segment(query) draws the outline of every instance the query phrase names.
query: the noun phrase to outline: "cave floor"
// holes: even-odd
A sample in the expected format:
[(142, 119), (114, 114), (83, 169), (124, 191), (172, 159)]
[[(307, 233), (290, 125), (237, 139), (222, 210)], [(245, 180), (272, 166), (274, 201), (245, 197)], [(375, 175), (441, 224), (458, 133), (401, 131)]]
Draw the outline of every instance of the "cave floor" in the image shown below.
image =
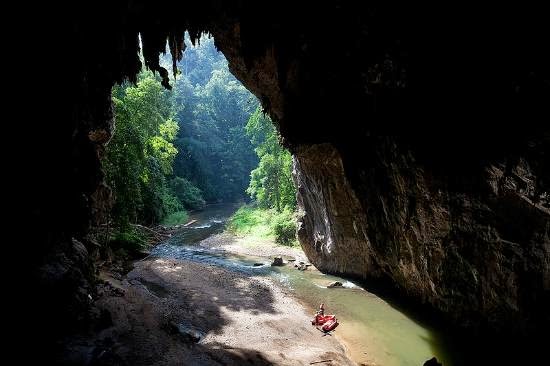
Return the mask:
[(93, 334), (83, 343), (88, 344), (89, 364), (100, 365), (308, 365), (312, 362), (330, 360), (320, 364), (331, 365), (351, 365), (343, 347), (334, 337), (327, 336), (310, 325), (310, 316), (298, 302), (269, 278), (248, 276), (205, 264), (179, 260), (152, 257), (135, 263), (133, 270), (123, 276), (108, 272), (102, 272), (95, 307), (110, 315), (109, 325)]

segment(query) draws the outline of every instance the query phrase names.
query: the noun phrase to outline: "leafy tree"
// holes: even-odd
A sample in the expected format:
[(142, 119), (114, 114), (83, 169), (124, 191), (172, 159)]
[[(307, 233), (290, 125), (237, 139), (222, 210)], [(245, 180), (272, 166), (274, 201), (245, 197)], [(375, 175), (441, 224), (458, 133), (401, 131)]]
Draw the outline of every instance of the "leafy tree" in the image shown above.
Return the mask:
[(172, 192), (165, 177), (172, 173), (172, 164), (178, 151), (173, 143), (179, 127), (173, 118), (172, 102), (170, 92), (165, 90), (153, 75), (145, 72), (141, 74), (136, 86), (127, 85), (117, 86), (113, 89), (113, 99), (115, 114), (115, 133), (107, 148), (103, 164), (107, 180), (114, 192), (115, 200), (113, 215), (119, 225), (124, 226), (132, 222), (154, 223), (159, 221), (169, 213), (182, 209), (182, 205)]
[(174, 177), (170, 183), (172, 190), (184, 206), (188, 208), (195, 209), (199, 209), (205, 206), (205, 202), (203, 198), (201, 190), (195, 186), (185, 178), (178, 177)]
[(259, 158), (259, 163), (256, 169), (252, 170), (250, 184), (247, 191), (251, 196), (255, 198), (260, 205), (267, 208), (275, 208), (278, 212), (282, 212), (286, 208), (294, 210), (296, 205), (295, 196), (295, 191), (292, 179), (292, 158), (289, 152), (280, 145), (277, 132), (269, 118), (262, 113), (259, 106), (249, 120), (246, 126), (246, 132), (255, 147), (255, 151)]
[[(225, 58), (215, 48), (213, 39), (203, 36), (200, 40), (200, 47), (188, 47), (178, 67), (181, 71), (174, 85), (174, 92), (166, 91), (151, 73), (145, 72), (141, 74), (137, 85), (124, 85), (113, 88), (113, 99), (116, 118), (116, 130), (113, 138), (107, 147), (104, 163), (107, 179), (114, 191), (115, 201), (113, 216), (120, 228), (132, 223), (152, 224), (162, 221), (176, 223), (187, 218), (183, 208), (196, 209), (203, 207), (206, 202), (233, 201), (247, 198), (246, 192), (269, 212), (271, 230), (280, 243), (288, 243), (294, 239), (295, 222), (293, 213), (295, 209), (295, 193), (291, 178), (292, 162), (291, 155), (279, 143), (277, 133), (271, 121), (262, 114), (257, 101), (230, 73)], [(127, 230), (120, 238), (134, 238), (133, 234)], [(168, 57), (160, 61), (166, 66), (172, 66)]]
[(256, 165), (258, 161), (244, 128), (250, 115), (259, 103), (229, 72), (227, 62), (221, 53), (216, 50), (213, 39), (203, 35), (199, 47), (192, 47), (188, 44), (182, 62), (178, 65), (182, 72), (175, 84), (175, 97), (177, 108), (177, 118), (180, 128), (175, 144), (180, 152), (174, 166), (175, 175), (185, 178), (202, 191), (205, 200), (212, 202), (241, 200), (246, 197), (245, 190), (248, 185), (249, 173)]

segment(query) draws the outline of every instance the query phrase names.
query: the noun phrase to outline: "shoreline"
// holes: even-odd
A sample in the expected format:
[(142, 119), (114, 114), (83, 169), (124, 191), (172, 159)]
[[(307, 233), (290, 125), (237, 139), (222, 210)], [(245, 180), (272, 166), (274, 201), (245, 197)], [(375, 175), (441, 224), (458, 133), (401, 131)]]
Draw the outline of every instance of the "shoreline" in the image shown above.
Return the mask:
[[(75, 338), (69, 347), (83, 349), (82, 355), (99, 355), (105, 364), (136, 365), (178, 365), (182, 364), (205, 365), (308, 365), (315, 361), (322, 365), (356, 365), (348, 356), (347, 347), (336, 337), (325, 337), (310, 324), (309, 309), (272, 278), (259, 275), (251, 276), (238, 273), (209, 264), (180, 259), (164, 258), (152, 256), (133, 263), (133, 269), (125, 275), (108, 270), (101, 273), (97, 296), (94, 300), (94, 304), (101, 314), (108, 314), (106, 324), (93, 334)], [(282, 247), (279, 255), (299, 254), (299, 249)]]
[[(281, 256), (284, 258), (294, 257), (298, 261), (309, 262), (305, 254), (300, 248), (294, 247), (288, 247), (275, 244), (272, 240), (267, 239), (259, 240), (255, 240), (256, 245), (248, 245), (249, 239), (245, 236), (240, 236), (229, 233), (226, 231), (222, 233), (213, 235), (199, 242), (198, 245), (206, 248), (224, 251), (229, 253), (267, 258), (272, 259), (276, 256)], [(350, 344), (345, 337), (336, 332), (332, 334), (343, 348), (347, 357), (353, 361), (352, 357), (353, 353), (350, 348)], [(293, 297), (312, 317), (318, 309), (316, 304), (311, 304), (297, 296), (289, 293), (288, 295)], [(312, 264), (308, 270), (318, 271)], [(355, 363), (355, 364), (368, 366), (364, 363)], [(280, 284), (274, 284), (284, 290)], [(285, 266), (290, 266), (290, 263), (286, 263)]]
[(229, 253), (268, 258), (271, 259), (276, 256), (280, 256), (288, 258), (293, 257), (298, 261), (309, 262), (301, 248), (278, 245), (269, 239), (253, 239), (255, 245), (251, 245), (251, 239), (245, 236), (237, 236), (226, 231), (221, 233), (212, 235), (198, 243), (199, 246), (210, 249), (225, 251)]

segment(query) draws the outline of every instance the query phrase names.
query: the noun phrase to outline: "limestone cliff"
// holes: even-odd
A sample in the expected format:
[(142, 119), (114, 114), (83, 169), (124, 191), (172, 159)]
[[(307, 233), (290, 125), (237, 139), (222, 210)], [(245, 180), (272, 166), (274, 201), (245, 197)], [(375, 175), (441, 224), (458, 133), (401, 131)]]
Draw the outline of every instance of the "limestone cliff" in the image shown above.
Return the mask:
[[(548, 293), (550, 281), (550, 211), (547, 201), (533, 203), (534, 177), (528, 161), (522, 159), (507, 171), (505, 163), (483, 165), (474, 177), (468, 177), (464, 171), (460, 177), (439, 176), (415, 159), (412, 151), (400, 149), (393, 139), (385, 138), (366, 139), (367, 148), (362, 149), (364, 160), (345, 160), (351, 149), (343, 147), (344, 154), (330, 144), (314, 145), (297, 149), (295, 179), (298, 187), (298, 202), (302, 213), (298, 234), (303, 248), (312, 262), (322, 270), (350, 275), (370, 280), (389, 280), (403, 293), (444, 312), (458, 324), (465, 326), (528, 332), (536, 328), (541, 320), (548, 321)], [(463, 179), (462, 185), (453, 184), (450, 178)]]

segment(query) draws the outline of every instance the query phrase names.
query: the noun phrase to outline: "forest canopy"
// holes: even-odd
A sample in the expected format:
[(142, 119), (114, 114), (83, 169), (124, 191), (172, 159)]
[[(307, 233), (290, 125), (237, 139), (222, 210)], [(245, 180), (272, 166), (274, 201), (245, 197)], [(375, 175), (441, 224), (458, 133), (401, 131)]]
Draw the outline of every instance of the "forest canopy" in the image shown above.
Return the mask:
[[(106, 179), (114, 194), (113, 224), (123, 232), (133, 225), (179, 224), (187, 220), (186, 211), (200, 209), (209, 203), (254, 201), (261, 209), (271, 209), (291, 221), (293, 240), (294, 236), (293, 213), (295, 209), (295, 193), (291, 178), (292, 156), (279, 143), (278, 133), (267, 115), (263, 115), (258, 101), (229, 71), (226, 59), (215, 49), (213, 38), (202, 36), (198, 47), (188, 44), (183, 59), (178, 65), (179, 71), (172, 90), (167, 90), (160, 84), (160, 78), (147, 71), (140, 73), (136, 86), (128, 83), (114, 87), (112, 92), (116, 122), (114, 135), (107, 147), (103, 163)], [(160, 60), (165, 67), (170, 68), (171, 62), (170, 55)]]

